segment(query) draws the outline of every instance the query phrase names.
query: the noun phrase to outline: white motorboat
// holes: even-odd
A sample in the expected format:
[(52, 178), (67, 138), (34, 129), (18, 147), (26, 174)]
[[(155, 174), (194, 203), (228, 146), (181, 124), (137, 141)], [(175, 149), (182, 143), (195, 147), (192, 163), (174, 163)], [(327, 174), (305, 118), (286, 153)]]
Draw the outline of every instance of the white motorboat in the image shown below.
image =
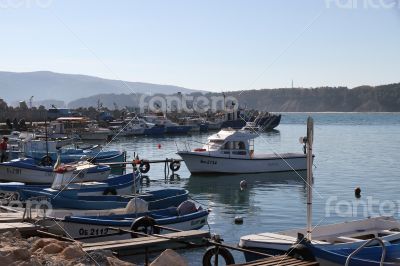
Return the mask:
[[(313, 182), (312, 167), (312, 163), (313, 121), (310, 117), (307, 123), (307, 137), (301, 139), (306, 146), (307, 150), (307, 228), (295, 229), (272, 233), (271, 232), (242, 236), (238, 245), (243, 248), (268, 254), (285, 254), (289, 249), (293, 253), (299, 252), (296, 244), (303, 241), (306, 238), (314, 246), (329, 250), (336, 250), (346, 248), (357, 248), (364, 244), (370, 239), (379, 238), (386, 243), (395, 244), (399, 243), (400, 239), (400, 222), (391, 217), (381, 217), (369, 218), (348, 222), (312, 227), (312, 186)], [(257, 254), (249, 252), (244, 252), (247, 262), (261, 258), (261, 256)], [(302, 249), (302, 253), (310, 251)]]
[(208, 138), (208, 142), (201, 148), (189, 150), (187, 145), (185, 150), (179, 150), (177, 154), (182, 157), (187, 167), (191, 173), (252, 173), (275, 172), (280, 172), (296, 170), (306, 170), (306, 155), (302, 153), (258, 154), (254, 153), (254, 139), (259, 136), (253, 132), (242, 130), (224, 129), (213, 135)]
[[(385, 242), (394, 244), (400, 242), (400, 223), (392, 217), (376, 217), (352, 221), (315, 227), (312, 231), (312, 244), (326, 249), (356, 248), (370, 239), (375, 237), (379, 237)], [(298, 232), (306, 236), (306, 228), (295, 229), (277, 232), (270, 232), (247, 235), (240, 238), (239, 246), (243, 248), (263, 252), (269, 254), (283, 254), (296, 244), (298, 237)], [(253, 254), (246, 252), (246, 261), (252, 261), (261, 258)]]

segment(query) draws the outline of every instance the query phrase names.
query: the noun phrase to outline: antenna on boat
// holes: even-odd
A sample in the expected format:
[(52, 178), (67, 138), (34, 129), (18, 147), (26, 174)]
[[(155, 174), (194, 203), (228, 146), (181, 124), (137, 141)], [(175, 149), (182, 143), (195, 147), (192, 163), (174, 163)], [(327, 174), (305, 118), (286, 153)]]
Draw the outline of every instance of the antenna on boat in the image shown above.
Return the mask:
[(314, 122), (312, 117), (308, 117), (307, 122), (307, 136), (305, 141), (307, 148), (307, 239), (311, 241), (312, 239), (312, 195), (313, 175), (312, 169), (313, 161), (312, 147), (313, 143), (313, 126)]

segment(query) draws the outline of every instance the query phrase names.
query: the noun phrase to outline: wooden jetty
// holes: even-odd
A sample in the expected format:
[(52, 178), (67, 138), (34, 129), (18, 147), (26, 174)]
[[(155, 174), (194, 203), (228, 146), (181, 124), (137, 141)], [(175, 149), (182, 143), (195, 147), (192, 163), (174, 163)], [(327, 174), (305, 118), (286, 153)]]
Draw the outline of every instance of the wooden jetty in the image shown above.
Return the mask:
[(23, 222), (2, 222), (4, 223), (0, 223), (0, 233), (5, 233), (5, 232), (18, 230), (22, 235), (35, 235), (37, 230), (38, 230), (42, 227), (41, 226), (29, 223)]
[(0, 224), (5, 223), (9, 223), (22, 222), (23, 220), (23, 213), (17, 212), (13, 212), (15, 213), (0, 213)]
[(107, 241), (91, 243), (82, 243), (83, 250), (87, 252), (99, 250), (111, 250), (121, 256), (125, 256), (136, 255), (160, 251), (164, 250), (168, 248), (175, 249), (183, 248), (193, 246), (198, 247), (207, 245), (206, 237), (207, 238), (211, 237), (208, 231), (196, 230), (191, 230), (189, 231), (183, 231), (160, 235), (144, 237), (135, 238), (124, 240)]
[[(12, 209), (9, 208), (4, 206), (0, 206), (0, 234), (3, 233), (10, 231), (13, 232), (17, 230), (19, 231), (22, 236), (28, 237), (37, 235), (37, 231), (43, 228), (41, 226), (33, 223), (27, 222), (23, 220), (23, 212), (11, 211)], [(8, 211), (10, 212), (5, 212)]]
[(279, 256), (275, 256), (263, 259), (250, 262), (242, 264), (234, 264), (237, 266), (288, 266), (318, 266), (319, 264), (320, 263), (316, 262), (305, 261), (298, 259), (285, 255), (281, 255)]

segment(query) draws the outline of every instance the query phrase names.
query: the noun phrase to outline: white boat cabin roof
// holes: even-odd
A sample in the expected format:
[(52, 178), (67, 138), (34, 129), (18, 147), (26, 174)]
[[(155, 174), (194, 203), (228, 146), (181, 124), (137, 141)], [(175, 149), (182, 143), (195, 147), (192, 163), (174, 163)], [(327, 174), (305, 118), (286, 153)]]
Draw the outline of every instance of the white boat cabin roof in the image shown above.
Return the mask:
[(210, 141), (247, 141), (255, 138), (259, 136), (255, 133), (249, 132), (250, 131), (239, 130), (235, 130), (230, 128), (228, 129), (224, 129), (215, 134), (211, 135), (208, 139)]

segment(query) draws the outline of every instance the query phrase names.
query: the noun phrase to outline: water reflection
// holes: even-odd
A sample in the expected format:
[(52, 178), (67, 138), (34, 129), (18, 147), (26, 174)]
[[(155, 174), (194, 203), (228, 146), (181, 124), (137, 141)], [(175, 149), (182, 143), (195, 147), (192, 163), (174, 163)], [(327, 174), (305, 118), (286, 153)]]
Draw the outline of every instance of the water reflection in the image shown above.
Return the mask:
[(272, 129), (270, 130), (259, 132), (263, 134), (264, 134), (268, 136), (280, 136), (280, 131), (276, 129)]
[[(239, 207), (246, 207), (250, 206), (251, 199), (258, 191), (273, 190), (278, 190), (283, 187), (298, 187), (301, 194), (305, 193), (304, 192), (305, 185), (304, 181), (306, 177), (306, 171), (298, 171), (297, 173), (293, 172), (270, 173), (254, 174), (222, 175), (203, 176), (199, 175), (191, 175), (184, 187), (189, 190), (191, 194), (203, 200), (209, 200), (216, 203)], [(247, 188), (242, 190), (240, 187), (240, 182), (245, 179), (247, 183)]]

